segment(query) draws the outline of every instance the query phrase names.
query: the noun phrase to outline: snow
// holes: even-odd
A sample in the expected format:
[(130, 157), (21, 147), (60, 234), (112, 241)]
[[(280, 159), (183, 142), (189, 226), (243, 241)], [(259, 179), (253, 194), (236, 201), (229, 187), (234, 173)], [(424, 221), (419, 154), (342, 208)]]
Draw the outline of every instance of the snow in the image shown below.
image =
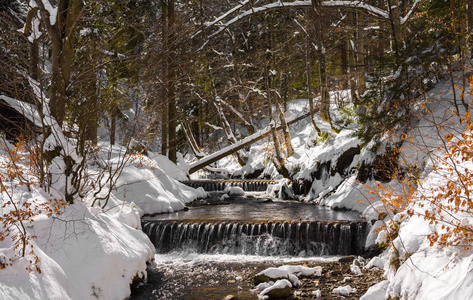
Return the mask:
[(359, 299), (362, 300), (385, 300), (385, 295), (387, 287), (390, 281), (384, 280), (369, 288), (365, 294)]
[(355, 293), (356, 293), (356, 288), (352, 288), (348, 285), (344, 285), (346, 286), (341, 286), (333, 289), (332, 293), (337, 294), (339, 294), (343, 296), (350, 296), (350, 294)]
[[(145, 213), (149, 214), (169, 212), (172, 212), (184, 209), (186, 204), (198, 198), (204, 198), (208, 194), (202, 189), (195, 189), (187, 186), (172, 178), (188, 180), (181, 170), (164, 156), (150, 153), (150, 157), (139, 155), (124, 162), (127, 158), (123, 156), (123, 150), (118, 147), (112, 149), (113, 158), (107, 159), (109, 149), (105, 148), (98, 155), (105, 161), (101, 162), (106, 165), (113, 165), (117, 166), (122, 163), (126, 163), (115, 183), (115, 189), (107, 204), (107, 209), (114, 211), (120, 209), (122, 203), (133, 203), (138, 209), (141, 215)], [(104, 205), (104, 201), (100, 201), (100, 205)], [(105, 194), (105, 191), (98, 196)]]
[(41, 119), (38, 113), (36, 108), (33, 104), (21, 101), (4, 95), (0, 95), (0, 99), (4, 101), (11, 107), (23, 115), (30, 121), (34, 124), (39, 127), (42, 127)]
[(230, 196), (243, 196), (245, 195), (245, 191), (240, 187), (234, 186), (226, 186), (223, 192), (224, 193), (228, 194)]
[[(94, 160), (89, 166), (87, 173), (89, 181), (85, 182), (82, 198), (76, 198), (73, 204), (67, 205), (62, 210), (62, 214), (52, 217), (38, 211), (31, 221), (24, 221), (28, 236), (36, 236), (29, 241), (25, 257), (21, 257), (12, 240), (8, 237), (0, 242), (0, 264), (12, 264), (0, 269), (0, 299), (124, 299), (130, 295), (130, 285), (135, 279), (146, 280), (146, 263), (154, 259), (155, 249), (149, 239), (141, 230), (140, 214), (172, 211), (184, 208), (185, 203), (208, 194), (201, 189), (195, 190), (180, 183), (171, 177), (187, 178), (182, 171), (163, 156), (155, 155), (151, 158), (139, 155), (125, 156), (125, 148), (100, 143)], [(49, 202), (53, 198), (63, 198), (66, 191), (66, 183), (71, 179), (64, 175), (65, 164), (62, 157), (68, 156), (78, 163), (82, 160), (75, 152), (73, 147), (52, 119), (46, 118), (46, 123), (52, 126), (53, 132), (45, 142), (46, 146), (52, 149), (58, 145), (62, 148), (61, 155), (53, 160), (50, 169), (53, 179), (51, 193), (46, 192), (36, 184), (29, 187), (23, 185), (16, 179), (10, 182), (3, 180), (15, 203), (30, 203), (36, 205)], [(5, 142), (0, 148), (0, 174), (6, 174), (10, 157), (7, 152), (15, 148), (10, 144)], [(107, 204), (103, 200), (97, 201), (94, 207), (90, 207), (97, 197), (105, 196), (109, 192), (107, 174), (120, 174), (116, 179)], [(23, 169), (27, 168), (28, 159), (23, 159), (16, 163)], [(11, 206), (4, 206), (0, 211), (2, 216), (11, 210)], [(34, 175), (28, 173), (28, 180), (32, 182), (39, 181)], [(38, 259), (36, 264), (33, 254), (29, 253), (30, 245)], [(105, 188), (96, 194), (100, 181)], [(13, 227), (11, 237), (19, 231)], [(2, 202), (8, 194), (2, 193)], [(107, 168), (111, 168), (112, 172), (103, 172)], [(42, 272), (35, 270), (36, 265)], [(19, 156), (27, 154), (18, 152)]]
[(33, 271), (29, 273), (24, 267), (31, 264), (25, 260), (32, 257), (16, 259), (12, 257), (11, 242), (8, 238), (0, 243), (0, 255), (8, 259), (14, 259), (12, 265), (0, 270), (0, 299), (123, 299), (130, 294), (130, 284), (135, 276), (146, 277), (146, 262), (154, 257), (154, 248), (144, 233), (121, 222), (113, 216), (98, 212), (79, 203), (67, 206), (63, 215), (56, 219), (39, 216), (34, 223), (28, 226), (30, 234), (38, 236), (32, 242), (33, 248), (40, 261), (41, 273)]
[(360, 267), (356, 265), (352, 264), (351, 266), (350, 264), (350, 270), (352, 274), (357, 275), (362, 275), (362, 273)]
[(364, 268), (366, 269), (375, 268), (379, 269), (383, 269), (386, 261), (379, 257), (373, 257)]
[[(284, 265), (277, 268), (269, 268), (258, 273), (255, 277), (263, 275), (277, 282), (283, 279), (285, 280), (288, 279), (292, 286), (297, 287), (301, 285), (301, 283), (298, 276), (316, 276), (320, 277), (322, 272), (322, 267), (318, 266), (311, 268), (306, 267), (298, 265)], [(263, 292), (259, 295), (266, 295)], [(270, 289), (267, 292), (271, 290), (269, 287), (264, 289)], [(271, 287), (273, 288), (276, 283)]]
[(298, 276), (316, 276), (320, 277), (322, 272), (322, 267), (318, 266), (311, 268), (306, 267), (298, 265), (284, 265), (277, 268), (269, 268), (257, 274), (256, 276), (261, 275), (265, 275), (272, 279), (283, 278), (288, 278), (290, 274)]

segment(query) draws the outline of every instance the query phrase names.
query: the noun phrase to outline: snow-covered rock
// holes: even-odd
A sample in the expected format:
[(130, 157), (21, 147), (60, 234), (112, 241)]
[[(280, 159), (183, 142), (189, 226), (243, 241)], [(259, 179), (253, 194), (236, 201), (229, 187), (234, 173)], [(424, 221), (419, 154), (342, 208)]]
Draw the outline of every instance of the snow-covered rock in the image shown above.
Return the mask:
[(356, 288), (352, 288), (348, 285), (344, 285), (346, 286), (341, 286), (333, 289), (332, 293), (337, 294), (339, 294), (343, 296), (349, 296), (357, 291)]
[(240, 187), (236, 186), (226, 186), (223, 192), (229, 195), (230, 196), (244, 196), (245, 194), (244, 190)]
[(316, 276), (320, 277), (322, 273), (322, 267), (318, 266), (311, 268), (306, 267), (297, 265), (284, 265), (277, 268), (269, 268), (260, 272), (255, 276), (254, 280), (256, 285), (263, 282), (273, 281), (279, 279), (289, 279), (296, 286), (300, 284), (297, 276)]

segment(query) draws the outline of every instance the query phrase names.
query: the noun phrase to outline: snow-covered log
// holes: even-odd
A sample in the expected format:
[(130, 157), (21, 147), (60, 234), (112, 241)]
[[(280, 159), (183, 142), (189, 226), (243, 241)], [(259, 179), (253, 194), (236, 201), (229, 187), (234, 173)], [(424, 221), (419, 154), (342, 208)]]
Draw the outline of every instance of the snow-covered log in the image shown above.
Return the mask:
[[(190, 165), (189, 174), (191, 174), (225, 157), (238, 151), (239, 150), (260, 140), (271, 134), (271, 126), (268, 127), (235, 143), (195, 162)], [(288, 126), (289, 125), (293, 124), (309, 116), (311, 113), (305, 113), (297, 117), (291, 119), (286, 122)], [(276, 130), (280, 130), (283, 128), (282, 124), (275, 127)]]

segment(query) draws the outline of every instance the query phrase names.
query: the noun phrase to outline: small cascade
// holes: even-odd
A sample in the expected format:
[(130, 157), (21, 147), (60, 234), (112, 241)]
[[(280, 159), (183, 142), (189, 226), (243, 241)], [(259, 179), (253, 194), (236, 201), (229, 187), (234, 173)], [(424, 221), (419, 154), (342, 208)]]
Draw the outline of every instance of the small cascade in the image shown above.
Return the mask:
[(274, 183), (274, 181), (270, 180), (238, 180), (232, 179), (234, 180), (200, 180), (182, 181), (186, 185), (195, 188), (202, 187), (206, 191), (222, 191), (228, 186), (234, 186), (241, 187), (244, 191), (251, 192), (261, 192), (266, 191), (269, 184)]
[(297, 256), (342, 255), (359, 255), (363, 253), (366, 237), (369, 229), (366, 222), (334, 222), (312, 221), (303, 222), (269, 221), (255, 223), (245, 222), (226, 221), (218, 222), (161, 220), (163, 221), (143, 221), (143, 231), (148, 235), (155, 246), (158, 253), (166, 253), (173, 250), (186, 250), (200, 253), (223, 254), (236, 254), (270, 256), (282, 255)]

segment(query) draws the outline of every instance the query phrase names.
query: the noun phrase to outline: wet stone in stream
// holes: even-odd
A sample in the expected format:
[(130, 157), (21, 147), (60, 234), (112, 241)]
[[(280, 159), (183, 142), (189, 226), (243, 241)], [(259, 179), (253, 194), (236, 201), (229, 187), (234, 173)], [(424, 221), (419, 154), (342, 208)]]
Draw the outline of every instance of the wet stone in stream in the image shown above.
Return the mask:
[[(148, 271), (148, 284), (133, 291), (131, 299), (136, 300), (149, 299), (188, 300), (225, 299), (228, 295), (230, 299), (257, 299), (258, 294), (254, 289), (253, 279), (256, 274), (270, 267), (277, 267), (287, 264), (302, 265), (308, 267), (322, 266), (322, 277), (299, 277), (302, 286), (293, 289), (293, 296), (285, 299), (314, 299), (313, 291), (320, 290), (322, 295), (319, 299), (359, 299), (367, 290), (371, 286), (381, 281), (383, 271), (378, 269), (362, 270), (363, 275), (355, 275), (350, 272), (350, 262), (304, 260), (288, 262), (284, 260), (243, 262), (203, 261), (199, 262), (187, 260), (178, 263), (161, 261), (158, 265)], [(346, 297), (332, 293), (333, 289), (347, 284), (356, 289), (356, 293)], [(349, 281), (344, 281), (346, 277), (350, 277)]]

